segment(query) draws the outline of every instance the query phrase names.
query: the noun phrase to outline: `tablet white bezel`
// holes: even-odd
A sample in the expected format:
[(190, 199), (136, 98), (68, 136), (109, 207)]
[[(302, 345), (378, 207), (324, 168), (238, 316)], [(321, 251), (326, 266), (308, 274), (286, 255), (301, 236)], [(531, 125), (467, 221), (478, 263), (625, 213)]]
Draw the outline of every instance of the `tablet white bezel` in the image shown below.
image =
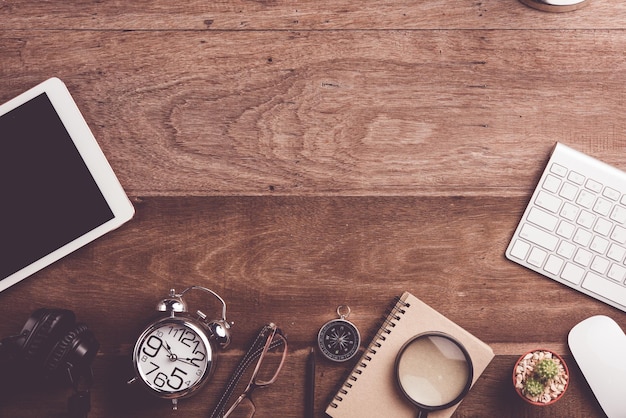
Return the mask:
[(12, 110), (45, 92), (49, 99), (110, 208), (113, 213), (113, 218), (88, 232), (6, 277), (0, 277), (0, 291), (4, 290), (108, 232), (117, 228), (132, 218), (135, 212), (133, 207), (77, 106), (64, 83), (59, 78), (50, 78), (0, 106), (0, 117)]

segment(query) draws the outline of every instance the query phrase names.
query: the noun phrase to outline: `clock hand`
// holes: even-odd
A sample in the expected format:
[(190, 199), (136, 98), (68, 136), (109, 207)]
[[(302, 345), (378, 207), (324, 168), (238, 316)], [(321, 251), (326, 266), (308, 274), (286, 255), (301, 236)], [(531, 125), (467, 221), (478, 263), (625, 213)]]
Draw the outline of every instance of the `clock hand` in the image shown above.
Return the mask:
[(178, 359), (177, 355), (173, 353), (171, 347), (166, 340), (165, 342), (164, 340), (164, 346), (166, 350), (168, 353), (168, 357), (171, 361), (175, 361)]
[(176, 358), (177, 361), (180, 361), (187, 364), (196, 366), (195, 365), (192, 361), (192, 359), (188, 358), (184, 359), (180, 358)]
[(168, 358), (172, 361), (178, 361), (191, 365), (196, 366), (193, 362), (191, 358), (187, 358), (183, 359), (184, 358), (180, 358), (175, 354), (173, 353), (171, 347), (166, 340), (165, 342), (164, 340), (163, 345), (165, 349), (168, 353)]

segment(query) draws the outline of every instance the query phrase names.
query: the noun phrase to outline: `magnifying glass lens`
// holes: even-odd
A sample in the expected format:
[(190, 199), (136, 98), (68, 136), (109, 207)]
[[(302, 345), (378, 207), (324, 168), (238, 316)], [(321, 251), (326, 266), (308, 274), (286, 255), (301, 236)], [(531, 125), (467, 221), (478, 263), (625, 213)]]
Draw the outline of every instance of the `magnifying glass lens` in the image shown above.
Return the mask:
[(471, 361), (466, 353), (457, 342), (443, 335), (422, 335), (412, 340), (403, 349), (398, 359), (397, 368), (397, 376), (399, 385), (407, 397), (417, 405), (430, 409), (440, 409), (441, 407), (457, 403), (469, 388), (472, 377), (472, 368)]

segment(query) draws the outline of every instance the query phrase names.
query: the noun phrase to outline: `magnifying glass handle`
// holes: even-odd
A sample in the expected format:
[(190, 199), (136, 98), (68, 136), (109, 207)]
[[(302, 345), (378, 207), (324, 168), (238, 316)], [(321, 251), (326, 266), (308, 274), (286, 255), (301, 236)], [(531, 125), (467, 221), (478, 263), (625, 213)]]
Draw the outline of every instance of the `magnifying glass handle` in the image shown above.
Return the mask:
[(428, 412), (428, 411), (422, 409), (418, 409), (417, 418), (427, 418)]

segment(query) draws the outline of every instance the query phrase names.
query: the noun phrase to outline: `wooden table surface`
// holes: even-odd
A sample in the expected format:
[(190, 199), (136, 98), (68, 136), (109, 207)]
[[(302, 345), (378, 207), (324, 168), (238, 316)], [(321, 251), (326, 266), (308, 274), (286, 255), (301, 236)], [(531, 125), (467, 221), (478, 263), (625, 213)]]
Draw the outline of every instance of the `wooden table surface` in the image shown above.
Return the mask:
[[(38, 307), (67, 307), (90, 326), (102, 345), (95, 362), (91, 417), (208, 417), (229, 375), (257, 329), (273, 320), (288, 334), (290, 350), (286, 366), (275, 384), (254, 394), (258, 417), (302, 417), (304, 412), (305, 362), (320, 327), (334, 316), (338, 305), (347, 304), (367, 344), (394, 296), (409, 291), (492, 346), (496, 356), (453, 416), (459, 417), (599, 417), (604, 416), (568, 349), (566, 335), (577, 322), (596, 314), (606, 314), (626, 328), (626, 314), (507, 261), (503, 254), (554, 144), (562, 142), (626, 170), (626, 3), (620, 0), (595, 0), (579, 11), (557, 14), (534, 11), (515, 0), (389, 1), (322, 0), (284, 1), (52, 1), (0, 0), (0, 103), (55, 75), (64, 80), (137, 210), (132, 221), (0, 294), (0, 336), (18, 333), (30, 313)], [(229, 320), (234, 321), (232, 347), (219, 354), (219, 365), (210, 385), (172, 411), (168, 402), (136, 393), (124, 384), (131, 376), (130, 352), (138, 331), (170, 288), (181, 290), (193, 284), (211, 288), (227, 300)], [(563, 353), (571, 368), (571, 386), (562, 401), (540, 409), (524, 404), (513, 391), (510, 374), (517, 356), (540, 345)], [(28, 388), (2, 398), (0, 417), (53, 417), (63, 413), (70, 388)], [(333, 365), (317, 356), (315, 414), (322, 418), (327, 404), (356, 361)]]

